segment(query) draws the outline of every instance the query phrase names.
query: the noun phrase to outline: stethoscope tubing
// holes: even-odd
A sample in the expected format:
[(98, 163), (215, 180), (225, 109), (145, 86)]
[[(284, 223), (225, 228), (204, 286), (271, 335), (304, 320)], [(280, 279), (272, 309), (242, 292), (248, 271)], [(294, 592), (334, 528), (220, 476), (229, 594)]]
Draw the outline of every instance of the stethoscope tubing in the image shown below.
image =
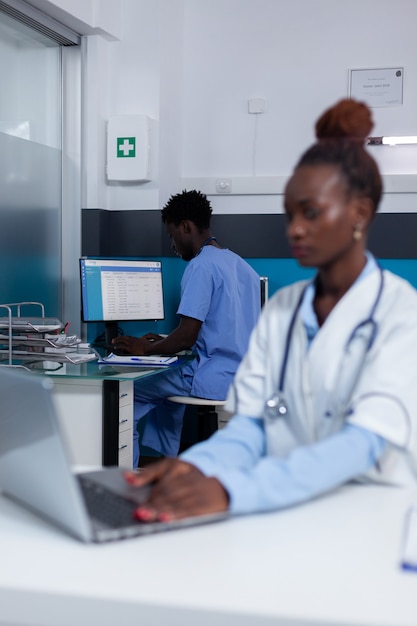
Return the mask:
[[(384, 286), (384, 275), (383, 270), (379, 264), (377, 264), (380, 275), (380, 283), (376, 297), (368, 317), (357, 325), (356, 325), (348, 339), (345, 349), (345, 352), (360, 328), (371, 323), (373, 329), (365, 353), (369, 351), (372, 346), (378, 331), (377, 323), (374, 318), (376, 310), (381, 299)], [(305, 292), (309, 285), (306, 285), (302, 291), (291, 318), (287, 334), (283, 358), (281, 366), (278, 389), (278, 394), (282, 395), (284, 391), (286, 373), (294, 327), (304, 296)]]

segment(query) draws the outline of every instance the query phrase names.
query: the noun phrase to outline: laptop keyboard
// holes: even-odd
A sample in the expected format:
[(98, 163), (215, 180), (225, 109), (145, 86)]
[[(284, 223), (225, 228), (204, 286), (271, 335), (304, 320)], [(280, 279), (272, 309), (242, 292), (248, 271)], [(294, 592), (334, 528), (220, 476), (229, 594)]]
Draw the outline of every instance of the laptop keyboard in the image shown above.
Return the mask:
[(134, 512), (138, 505), (115, 493), (103, 486), (82, 475), (77, 475), (81, 487), (88, 513), (92, 518), (100, 521), (110, 528), (121, 528), (135, 524)]

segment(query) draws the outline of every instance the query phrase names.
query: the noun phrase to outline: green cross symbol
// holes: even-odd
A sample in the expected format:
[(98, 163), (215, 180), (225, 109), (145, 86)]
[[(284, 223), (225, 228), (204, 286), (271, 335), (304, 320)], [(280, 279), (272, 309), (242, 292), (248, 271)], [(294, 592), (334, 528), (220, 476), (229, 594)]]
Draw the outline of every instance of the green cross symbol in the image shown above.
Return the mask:
[(132, 157), (136, 156), (136, 137), (117, 137), (117, 158)]

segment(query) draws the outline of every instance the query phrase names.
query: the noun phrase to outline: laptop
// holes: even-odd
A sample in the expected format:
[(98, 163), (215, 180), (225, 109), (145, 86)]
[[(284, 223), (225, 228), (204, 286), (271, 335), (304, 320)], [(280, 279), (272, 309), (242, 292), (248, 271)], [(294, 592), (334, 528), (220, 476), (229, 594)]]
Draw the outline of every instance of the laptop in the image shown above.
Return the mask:
[(138, 505), (146, 500), (150, 487), (134, 488), (124, 481), (123, 472), (119, 467), (105, 468), (90, 472), (76, 473), (72, 471), (64, 438), (60, 429), (52, 393), (53, 381), (44, 376), (13, 367), (0, 366), (0, 491), (6, 496), (84, 542), (106, 542), (227, 519), (228, 513), (192, 517), (178, 521), (146, 523), (135, 520), (133, 514)]

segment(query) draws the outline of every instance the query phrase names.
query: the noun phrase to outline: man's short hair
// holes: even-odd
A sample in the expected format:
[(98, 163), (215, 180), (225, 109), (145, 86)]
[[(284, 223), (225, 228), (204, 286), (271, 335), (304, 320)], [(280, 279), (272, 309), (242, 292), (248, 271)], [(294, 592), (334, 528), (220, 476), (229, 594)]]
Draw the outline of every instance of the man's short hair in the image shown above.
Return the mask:
[(172, 196), (161, 211), (162, 221), (165, 223), (173, 223), (176, 227), (184, 220), (190, 220), (196, 225), (199, 231), (209, 228), (212, 211), (211, 204), (207, 199), (206, 195), (196, 190), (184, 191)]

